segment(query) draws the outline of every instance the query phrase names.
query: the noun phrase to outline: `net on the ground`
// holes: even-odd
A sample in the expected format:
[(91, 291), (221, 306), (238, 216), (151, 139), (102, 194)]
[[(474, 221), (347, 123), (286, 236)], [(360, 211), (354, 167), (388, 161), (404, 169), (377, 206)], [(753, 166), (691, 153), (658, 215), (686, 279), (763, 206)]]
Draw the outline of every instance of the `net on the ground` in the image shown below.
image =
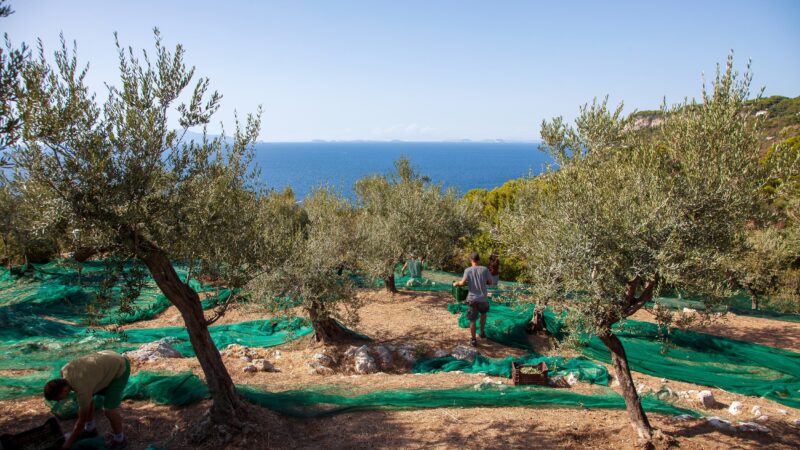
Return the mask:
[[(800, 407), (800, 354), (789, 351), (693, 331), (673, 330), (665, 337), (656, 324), (627, 320), (617, 328), (617, 333), (623, 343), (632, 370), (660, 377), (714, 387), (746, 395), (764, 397), (792, 407)], [(524, 347), (528, 341), (525, 335), (525, 326), (531, 317), (531, 308), (518, 308), (493, 302), (488, 315), (486, 331), (489, 338), (506, 345)], [(607, 363), (611, 361), (608, 350), (597, 337), (590, 337), (581, 349), (585, 356)], [(557, 336), (560, 332), (561, 319), (547, 309), (544, 320), (549, 331)], [(465, 305), (453, 304), (448, 308), (455, 313), (462, 313), (458, 323), (462, 327), (469, 327)]]
[[(113, 332), (89, 326), (83, 321), (87, 308), (93, 301), (92, 297), (111, 276), (105, 263), (101, 261), (85, 262), (79, 274), (75, 264), (58, 261), (42, 265), (34, 265), (23, 271), (0, 270), (0, 372), (0, 400), (42, 393), (42, 386), (49, 379), (57, 376), (59, 368), (72, 359), (100, 350), (129, 351), (149, 342), (165, 339), (184, 356), (195, 356), (185, 327), (129, 329), (123, 332)], [(292, 317), (279, 319), (254, 321), (209, 327), (210, 335), (219, 349), (234, 343), (251, 347), (269, 347), (278, 345), (310, 333), (311, 326), (303, 319)], [(127, 323), (151, 318), (168, 307), (169, 303), (150, 279), (135, 301), (133, 310), (122, 312), (112, 306), (108, 316), (99, 323)], [(203, 302), (203, 307), (209, 308), (228, 299), (232, 291), (205, 286), (195, 280), (190, 280), (191, 287), (198, 291), (213, 291)], [(134, 270), (134, 263), (126, 263), (121, 266), (126, 270)], [(185, 276), (185, 270), (178, 266), (180, 276)], [(112, 292), (122, 287), (111, 284)]]
[[(441, 390), (421, 388), (417, 389), (385, 390), (363, 393), (355, 393), (338, 387), (320, 387), (279, 392), (271, 392), (252, 386), (237, 386), (239, 392), (252, 403), (288, 415), (307, 418), (333, 415), (347, 412), (377, 410), (408, 410), (449, 407), (556, 407), (598, 409), (625, 409), (624, 398), (610, 390), (595, 394), (581, 394), (562, 389), (542, 388), (527, 386), (513, 386), (486, 383)], [(186, 405), (208, 397), (209, 390), (191, 371), (177, 374), (141, 372), (130, 379), (125, 391), (125, 399), (147, 400), (166, 405)], [(698, 414), (693, 411), (677, 407), (652, 396), (645, 396), (642, 402), (647, 411), (666, 414)], [(69, 413), (68, 408), (62, 406), (61, 413)]]
[(430, 373), (460, 371), (466, 373), (483, 373), (488, 375), (511, 378), (511, 362), (518, 364), (537, 364), (543, 361), (548, 365), (548, 376), (566, 376), (571, 373), (576, 375), (579, 380), (593, 384), (608, 385), (608, 372), (605, 367), (583, 357), (569, 359), (558, 357), (549, 357), (532, 354), (520, 357), (490, 358), (478, 354), (472, 362), (458, 359), (452, 356), (420, 360), (413, 366), (413, 373)]

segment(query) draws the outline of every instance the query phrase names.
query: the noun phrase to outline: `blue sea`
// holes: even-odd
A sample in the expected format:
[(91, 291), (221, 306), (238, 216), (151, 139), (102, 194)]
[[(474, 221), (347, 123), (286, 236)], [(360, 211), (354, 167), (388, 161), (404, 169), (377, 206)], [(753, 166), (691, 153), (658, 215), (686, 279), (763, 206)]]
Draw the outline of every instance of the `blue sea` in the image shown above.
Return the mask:
[(551, 159), (547, 154), (538, 150), (538, 143), (428, 142), (311, 142), (307, 143), (260, 143), (256, 145), (256, 160), (262, 171), (262, 177), (268, 187), (281, 190), (290, 185), (298, 199), (303, 199), (312, 189), (321, 185), (331, 186), (348, 197), (353, 197), (353, 185), (359, 179), (367, 175), (388, 173), (393, 170), (395, 161), (402, 155), (406, 156), (419, 173), (429, 177), (433, 182), (456, 188), (461, 194), (473, 188), (491, 189), (502, 185), (505, 181), (540, 173)]

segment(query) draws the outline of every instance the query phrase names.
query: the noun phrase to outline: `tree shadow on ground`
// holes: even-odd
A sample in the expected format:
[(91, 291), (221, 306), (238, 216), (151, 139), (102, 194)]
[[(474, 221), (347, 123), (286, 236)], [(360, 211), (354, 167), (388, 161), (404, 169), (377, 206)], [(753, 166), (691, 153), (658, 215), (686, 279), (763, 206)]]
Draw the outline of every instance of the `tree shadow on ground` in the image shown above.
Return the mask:
[(747, 327), (745, 328), (733, 327), (723, 323), (715, 323), (702, 327), (698, 327), (697, 331), (706, 333), (759, 344), (774, 347), (788, 349), (797, 351), (800, 347), (800, 323), (793, 323), (783, 322), (772, 320), (769, 327)]
[(775, 445), (784, 445), (790, 447), (796, 447), (800, 440), (800, 429), (784, 421), (776, 420), (759, 423), (768, 428), (771, 432), (765, 433), (750, 431), (744, 431), (726, 430), (718, 429), (710, 425), (704, 420), (699, 420), (690, 425), (680, 426), (673, 430), (664, 433), (675, 438), (694, 438), (700, 436), (714, 434), (718, 434), (735, 440), (736, 444), (741, 445), (751, 445), (757, 447)]

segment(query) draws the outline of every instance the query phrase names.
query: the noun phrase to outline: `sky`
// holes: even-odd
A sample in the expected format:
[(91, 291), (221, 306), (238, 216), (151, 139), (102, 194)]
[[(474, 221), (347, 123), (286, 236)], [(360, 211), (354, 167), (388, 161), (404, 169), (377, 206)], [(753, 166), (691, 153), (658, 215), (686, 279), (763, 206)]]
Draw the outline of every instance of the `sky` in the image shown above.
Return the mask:
[(657, 109), (665, 97), (669, 104), (700, 95), (703, 72), (709, 81), (733, 49), (737, 68), (742, 70), (751, 58), (755, 91), (765, 86), (765, 95), (800, 96), (800, 0), (652, 1), (321, 1), (170, 1), (8, 0), (15, 14), (0, 20), (0, 28), (14, 44), (41, 39), (47, 53), (58, 47), (60, 31), (68, 42), (77, 41), (79, 61), (90, 63), (88, 81), (101, 98), (107, 93), (104, 83), (114, 84), (118, 78), (114, 31), (123, 45), (153, 50), (153, 27), (159, 28), (166, 45), (183, 44), (187, 63), (196, 66), (196, 76), (210, 77), (211, 87), (223, 95), (222, 105), (208, 131), (231, 130), (235, 110), (241, 116), (263, 106), (261, 141), (356, 140), (538, 140), (542, 120), (560, 116), (573, 120), (582, 104), (607, 95), (612, 105), (624, 101), (626, 111)]

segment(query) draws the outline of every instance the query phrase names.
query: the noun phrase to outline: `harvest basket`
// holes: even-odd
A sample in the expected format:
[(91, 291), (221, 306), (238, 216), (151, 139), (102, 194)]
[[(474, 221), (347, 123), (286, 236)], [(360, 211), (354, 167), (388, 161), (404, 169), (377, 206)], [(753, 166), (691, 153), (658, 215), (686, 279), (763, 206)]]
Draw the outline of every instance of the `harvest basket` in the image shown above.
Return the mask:
[[(532, 384), (537, 385), (548, 385), (548, 368), (545, 362), (541, 362), (537, 364), (529, 365), (517, 364), (512, 361), (512, 380), (515, 385), (528, 385)], [(523, 369), (527, 369), (530, 368), (539, 373), (523, 373)]]
[(0, 444), (3, 450), (41, 450), (60, 449), (64, 442), (64, 437), (57, 419), (50, 417), (43, 425), (17, 434), (3, 434), (0, 438)]

